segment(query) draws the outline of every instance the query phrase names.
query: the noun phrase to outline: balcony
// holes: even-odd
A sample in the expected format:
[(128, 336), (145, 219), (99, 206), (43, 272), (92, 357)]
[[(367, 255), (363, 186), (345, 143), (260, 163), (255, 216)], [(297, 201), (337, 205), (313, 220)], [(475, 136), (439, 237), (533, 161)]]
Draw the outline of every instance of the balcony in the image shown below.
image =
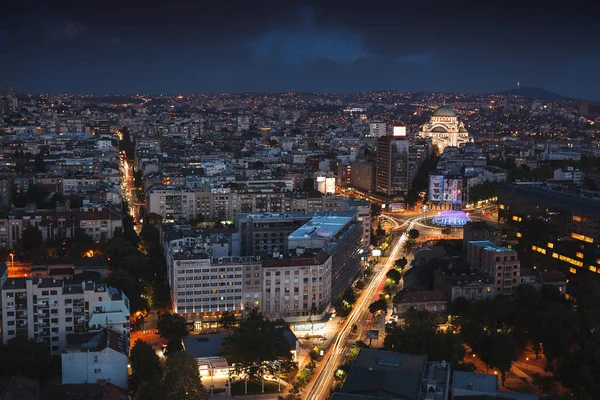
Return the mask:
[(38, 308), (47, 308), (49, 307), (49, 303), (47, 302), (38, 302)]

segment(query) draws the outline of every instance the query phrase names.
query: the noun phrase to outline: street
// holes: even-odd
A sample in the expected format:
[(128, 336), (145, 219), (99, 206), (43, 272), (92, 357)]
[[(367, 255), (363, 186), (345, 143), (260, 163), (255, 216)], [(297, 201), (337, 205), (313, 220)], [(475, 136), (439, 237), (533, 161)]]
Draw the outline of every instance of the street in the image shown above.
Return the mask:
[[(407, 237), (405, 231), (397, 240), (393, 246), (385, 263), (376, 271), (374, 276), (362, 292), (350, 314), (341, 327), (333, 343), (325, 354), (316, 371), (313, 378), (304, 391), (302, 398), (312, 400), (320, 400), (329, 398), (330, 390), (333, 384), (334, 374), (337, 367), (343, 363), (349, 348), (353, 345), (348, 340), (354, 323), (358, 325), (360, 329), (364, 329), (364, 321), (366, 321), (369, 315), (368, 307), (378, 295), (381, 285), (386, 279), (386, 274), (393, 265), (396, 259), (400, 257), (403, 245)], [(407, 231), (413, 228), (419, 217), (414, 217), (409, 219), (406, 230)]]

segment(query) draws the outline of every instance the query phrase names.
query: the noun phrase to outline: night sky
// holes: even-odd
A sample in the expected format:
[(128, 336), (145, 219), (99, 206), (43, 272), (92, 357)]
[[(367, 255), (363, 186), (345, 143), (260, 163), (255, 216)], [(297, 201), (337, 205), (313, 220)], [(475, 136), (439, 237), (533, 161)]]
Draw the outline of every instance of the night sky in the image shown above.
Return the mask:
[(0, 0), (0, 84), (11, 82), (16, 91), (23, 93), (195, 93), (300, 91), (349, 92), (381, 90), (485, 93), (513, 88), (519, 80), (522, 86), (535, 86), (576, 98), (600, 100), (600, 8), (595, 2), (519, 1), (353, 1), (258, 1), (100, 0), (94, 1)]

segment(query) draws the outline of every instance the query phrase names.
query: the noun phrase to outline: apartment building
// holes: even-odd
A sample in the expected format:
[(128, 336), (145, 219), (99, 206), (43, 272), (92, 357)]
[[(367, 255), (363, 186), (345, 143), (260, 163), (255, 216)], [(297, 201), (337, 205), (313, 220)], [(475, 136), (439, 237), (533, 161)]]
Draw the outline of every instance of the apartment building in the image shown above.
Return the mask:
[(2, 331), (4, 343), (14, 337), (24, 337), (47, 343), (52, 353), (57, 354), (64, 349), (67, 343), (66, 338), (68, 334), (99, 330), (103, 328), (108, 328), (128, 336), (130, 331), (130, 309), (129, 300), (123, 292), (107, 285), (88, 282), (73, 284), (63, 280), (51, 279), (12, 278), (5, 281), (2, 287)]
[(471, 241), (468, 245), (467, 261), (472, 268), (481, 270), (483, 272), (492, 276), (494, 280), (494, 290), (496, 294), (512, 295), (516, 294), (517, 289), (520, 284), (520, 263), (517, 252), (513, 249), (496, 246), (488, 241)]
[(128, 388), (129, 335), (123, 334), (108, 328), (104, 328), (98, 331), (67, 335), (67, 345), (61, 354), (62, 376), (62, 385), (84, 383), (91, 384), (101, 381), (110, 383), (124, 389)]
[(196, 195), (194, 190), (178, 187), (172, 187), (161, 185), (154, 185), (147, 190), (147, 207), (148, 213), (154, 213), (159, 215), (164, 219), (184, 220), (196, 218), (197, 213), (196, 208)]
[(8, 247), (12, 248), (19, 243), (23, 232), (29, 226), (35, 226), (41, 231), (43, 240), (46, 240), (59, 237), (64, 238), (69, 238), (73, 236), (76, 228), (80, 228), (96, 242), (103, 237), (107, 240), (113, 237), (115, 229), (122, 227), (122, 213), (114, 208), (100, 207), (93, 208), (83, 207), (76, 210), (61, 209), (51, 210), (17, 210), (10, 213), (6, 219), (0, 220), (0, 241), (5, 243)]
[(312, 315), (316, 320), (325, 313), (331, 304), (332, 276), (332, 256), (323, 250), (306, 251), (300, 250), (287, 256), (275, 253), (271, 259), (262, 260), (263, 274), (263, 302), (262, 311), (264, 315), (272, 319), (283, 318), (290, 322), (305, 320)]

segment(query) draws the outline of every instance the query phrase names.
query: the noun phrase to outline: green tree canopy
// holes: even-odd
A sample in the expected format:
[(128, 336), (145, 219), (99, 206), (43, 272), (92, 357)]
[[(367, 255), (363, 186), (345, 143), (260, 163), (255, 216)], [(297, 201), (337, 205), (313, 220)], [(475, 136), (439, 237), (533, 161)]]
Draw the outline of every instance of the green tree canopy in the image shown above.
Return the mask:
[(0, 369), (1, 375), (14, 376), (24, 376), (36, 380), (44, 381), (49, 378), (51, 369), (50, 366), (50, 352), (47, 344), (19, 337), (16, 337), (9, 340), (6, 344), (0, 345)]
[(373, 314), (375, 314), (379, 312), (383, 312), (387, 310), (387, 302), (383, 299), (379, 299), (369, 305), (369, 311)]
[(232, 334), (224, 339), (220, 353), (231, 363), (237, 363), (236, 374), (247, 374), (251, 376), (260, 376), (260, 371), (256, 366), (262, 366), (283, 359), (289, 359), (291, 355), (290, 352), (291, 347), (284, 333), (285, 325), (266, 318), (256, 310), (251, 310), (248, 317), (244, 320), (240, 321), (239, 326), (234, 330)]
[(163, 313), (158, 316), (157, 328), (159, 333), (161, 337), (167, 339), (168, 341), (175, 340), (180, 340), (184, 337), (188, 335), (187, 325), (185, 318), (177, 314), (171, 313)]
[(163, 387), (167, 389), (164, 397), (168, 400), (208, 399), (208, 393), (202, 385), (197, 362), (194, 357), (185, 352), (180, 351), (172, 354), (167, 357)]
[(132, 375), (130, 377), (130, 389), (135, 392), (142, 382), (154, 383), (160, 380), (162, 371), (161, 370), (159, 358), (151, 345), (139, 339), (137, 339), (131, 350), (130, 357), (130, 363), (132, 371)]

